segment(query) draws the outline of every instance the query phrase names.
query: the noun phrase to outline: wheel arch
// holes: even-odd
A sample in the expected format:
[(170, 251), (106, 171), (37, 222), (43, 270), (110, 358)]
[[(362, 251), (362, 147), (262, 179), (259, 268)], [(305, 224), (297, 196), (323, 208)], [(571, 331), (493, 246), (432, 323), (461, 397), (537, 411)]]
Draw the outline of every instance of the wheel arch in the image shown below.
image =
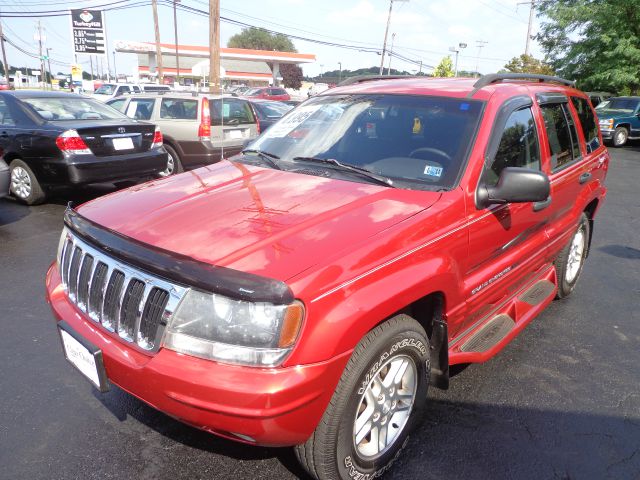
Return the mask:
[(588, 203), (583, 211), (586, 215), (589, 222), (589, 235), (587, 247), (587, 258), (590, 252), (592, 239), (593, 238), (594, 220), (595, 214), (598, 208), (599, 204), (599, 199), (595, 198), (589, 203)]

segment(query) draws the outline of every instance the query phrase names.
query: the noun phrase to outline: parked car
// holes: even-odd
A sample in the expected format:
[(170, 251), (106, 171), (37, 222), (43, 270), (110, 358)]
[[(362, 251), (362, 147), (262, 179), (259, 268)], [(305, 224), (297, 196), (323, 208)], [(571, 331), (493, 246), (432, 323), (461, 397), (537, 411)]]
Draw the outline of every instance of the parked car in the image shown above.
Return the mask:
[(258, 98), (262, 99), (282, 101), (290, 100), (290, 95), (283, 88), (271, 87), (261, 87), (257, 88), (251, 88), (243, 92), (241, 96), (245, 97)]
[(640, 139), (640, 97), (612, 97), (598, 105), (596, 111), (599, 119), (599, 123), (604, 140), (611, 143), (615, 147), (621, 147), (625, 145), (629, 139)]
[[(47, 273), (46, 288), (67, 359), (102, 392), (115, 385), (171, 416), (215, 434), (252, 445), (295, 446), (297, 458), (315, 479), (380, 478), (399, 454), (424, 410), (429, 386), (447, 389), (451, 365), (488, 361), (514, 339), (553, 299), (566, 297), (576, 288), (591, 242), (595, 216), (606, 195), (605, 179), (609, 160), (588, 97), (563, 79), (532, 74), (495, 74), (476, 79), (357, 79), (310, 99), (262, 134), (244, 154), (209, 167), (104, 197), (66, 213), (57, 258)], [(522, 390), (537, 388), (523, 380)]]
[(6, 162), (0, 157), (0, 198), (3, 198), (9, 195), (10, 191), (10, 173), (9, 168)]
[(150, 121), (158, 125), (163, 133), (164, 145), (169, 155), (167, 170), (163, 174), (164, 176), (216, 162), (223, 158), (233, 156), (241, 151), (244, 143), (256, 137), (259, 133), (256, 117), (247, 100), (231, 97), (195, 95), (189, 93), (169, 92), (171, 93), (130, 95), (108, 101), (107, 104), (138, 120)]
[(593, 107), (596, 107), (601, 103), (608, 99), (609, 98), (613, 95), (607, 92), (586, 92), (590, 99), (592, 103)]
[(0, 91), (3, 90), (10, 90), (11, 88), (10, 84), (9, 83), (6, 79), (0, 79)]
[(259, 133), (266, 131), (271, 126), (294, 107), (285, 103), (276, 101), (257, 99), (250, 99), (250, 103), (259, 122)]
[(11, 171), (11, 193), (19, 200), (30, 205), (44, 202), (48, 190), (54, 186), (87, 184), (101, 182), (116, 182), (157, 176), (159, 172), (167, 168), (167, 154), (162, 147), (162, 135), (156, 126), (131, 119), (109, 107), (85, 96), (67, 93), (22, 90), (18, 91), (0, 92), (0, 148)]
[(100, 101), (105, 102), (110, 99), (132, 93), (141, 93), (142, 91), (141, 87), (137, 84), (105, 83), (99, 87), (89, 96)]

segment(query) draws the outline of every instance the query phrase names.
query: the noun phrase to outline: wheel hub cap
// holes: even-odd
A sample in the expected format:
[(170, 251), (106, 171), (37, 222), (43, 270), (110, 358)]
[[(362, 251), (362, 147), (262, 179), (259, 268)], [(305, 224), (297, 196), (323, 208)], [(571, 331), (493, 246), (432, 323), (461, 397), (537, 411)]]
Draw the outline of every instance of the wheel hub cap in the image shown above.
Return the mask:
[(160, 172), (161, 177), (162, 176), (168, 176), (172, 174), (173, 174), (175, 167), (175, 163), (174, 159), (171, 154), (168, 153), (167, 166), (167, 167), (164, 171)]
[(388, 360), (379, 368), (366, 388), (360, 399), (353, 427), (353, 440), (355, 448), (361, 457), (368, 458), (381, 455), (391, 448), (404, 429), (412, 411), (417, 389), (417, 369), (415, 363), (411, 357), (404, 355), (399, 355)]
[(585, 245), (585, 236), (584, 229), (581, 228), (574, 236), (571, 243), (568, 258), (565, 278), (567, 282), (572, 283), (576, 278), (579, 272), (582, 263)]
[(31, 185), (31, 181), (28, 173), (21, 166), (15, 166), (11, 171), (11, 189), (12, 193), (20, 198), (24, 199), (30, 196), (32, 186)]

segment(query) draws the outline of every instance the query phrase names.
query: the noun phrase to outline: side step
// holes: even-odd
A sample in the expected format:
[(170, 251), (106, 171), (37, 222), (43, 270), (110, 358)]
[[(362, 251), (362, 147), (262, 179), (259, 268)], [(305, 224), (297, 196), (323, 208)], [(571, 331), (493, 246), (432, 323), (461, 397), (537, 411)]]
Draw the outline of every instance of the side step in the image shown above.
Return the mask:
[(532, 306), (536, 306), (549, 297), (549, 296), (553, 291), (555, 287), (553, 283), (547, 280), (540, 280), (531, 287), (521, 296), (520, 295), (519, 300), (528, 304)]
[(460, 347), (460, 350), (464, 352), (485, 352), (496, 344), (501, 340), (512, 330), (515, 325), (514, 321), (508, 314), (500, 314), (491, 319)]

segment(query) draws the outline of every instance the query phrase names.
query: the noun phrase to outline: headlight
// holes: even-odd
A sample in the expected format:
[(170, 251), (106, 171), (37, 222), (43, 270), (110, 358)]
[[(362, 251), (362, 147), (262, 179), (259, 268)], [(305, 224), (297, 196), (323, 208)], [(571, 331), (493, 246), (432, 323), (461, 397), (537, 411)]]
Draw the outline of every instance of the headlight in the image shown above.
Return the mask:
[(67, 238), (67, 229), (65, 226), (62, 231), (58, 246), (57, 253), (57, 257), (58, 267), (59, 269), (61, 264), (62, 258), (62, 254), (65, 242)]
[(612, 129), (613, 127), (614, 122), (613, 119), (610, 119), (606, 120), (600, 120), (599, 123), (601, 127), (604, 127), (608, 129)]
[(231, 299), (220, 295), (201, 292), (193, 289), (188, 291), (173, 315), (164, 340), (164, 347), (181, 353), (223, 362), (257, 366), (275, 366), (281, 363), (291, 350), (300, 330), (304, 315), (303, 304), (297, 301), (289, 305), (276, 305), (268, 303), (256, 303)]

